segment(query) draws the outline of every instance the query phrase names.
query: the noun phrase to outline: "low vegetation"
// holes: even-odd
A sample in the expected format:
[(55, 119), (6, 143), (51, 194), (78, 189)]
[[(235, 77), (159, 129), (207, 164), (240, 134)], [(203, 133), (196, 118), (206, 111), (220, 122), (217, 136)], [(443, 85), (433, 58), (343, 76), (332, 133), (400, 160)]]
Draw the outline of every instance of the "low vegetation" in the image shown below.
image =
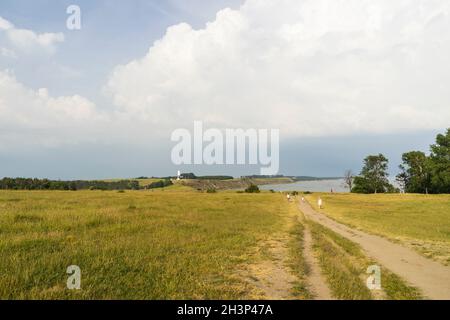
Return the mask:
[(345, 246), (340, 245), (333, 240), (343, 243), (341, 238), (337, 238), (334, 233), (318, 224), (313, 222), (309, 222), (314, 243), (314, 248), (318, 255), (319, 263), (326, 278), (333, 296), (339, 299), (346, 299), (351, 300), (362, 299), (367, 300), (373, 298), (370, 292), (363, 282), (361, 277), (365, 271), (361, 264), (352, 262), (350, 257), (363, 258), (363, 256), (356, 250), (352, 243), (345, 242)]
[(260, 193), (260, 190), (258, 186), (254, 184), (252, 184), (247, 188), (245, 189), (245, 193)]
[[(401, 278), (382, 268), (382, 295), (375, 294), (365, 286), (366, 267), (377, 262), (365, 257), (358, 245), (317, 224), (298, 218), (298, 210), (295, 203), (286, 201), (285, 197), (277, 193), (264, 192), (259, 195), (231, 192), (198, 192), (181, 184), (175, 184), (166, 188), (143, 191), (0, 191), (0, 253), (0, 299), (252, 299), (255, 287), (270, 289), (264, 281), (285, 281), (281, 289), (289, 289), (280, 296), (303, 299), (312, 298), (308, 288), (308, 268), (303, 255), (303, 232), (307, 222), (312, 234), (315, 250), (334, 296), (340, 299), (421, 299), (420, 293), (403, 282)], [(305, 196), (313, 205), (318, 195), (324, 200), (325, 211), (336, 219), (356, 227), (382, 234), (400, 241), (411, 239), (423, 244), (433, 241), (449, 244), (448, 196), (433, 196), (332, 194), (314, 194)], [(71, 265), (80, 266), (82, 274), (82, 290), (68, 290), (66, 268)], [(252, 266), (261, 271), (256, 287), (238, 272)], [(264, 269), (275, 276), (269, 279), (264, 276)]]
[[(0, 191), (0, 299), (228, 299), (248, 298), (247, 284), (233, 276), (238, 265), (251, 263), (253, 249), (283, 227), (282, 217), (286, 215), (288, 209), (284, 198), (277, 194), (266, 193), (262, 196), (225, 192), (214, 194), (198, 193), (180, 185), (174, 185), (166, 190), (113, 192), (87, 191), (70, 192), (60, 191)], [(81, 290), (68, 290), (66, 268), (71, 265), (79, 265), (82, 273)]]
[(173, 183), (172, 181), (168, 179), (163, 179), (165, 180), (160, 180), (152, 182), (144, 187), (145, 189), (149, 189), (164, 188), (173, 185)]
[(310, 268), (307, 264), (303, 253), (304, 243), (304, 233), (305, 229), (304, 225), (305, 221), (304, 219), (299, 219), (300, 216), (297, 208), (295, 208), (296, 214), (290, 232), (290, 240), (289, 244), (290, 256), (290, 263), (289, 265), (299, 280), (294, 284), (293, 291), (294, 289), (294, 295), (299, 296), (305, 299), (312, 299), (313, 296), (308, 287), (307, 278), (310, 270), (308, 269)]

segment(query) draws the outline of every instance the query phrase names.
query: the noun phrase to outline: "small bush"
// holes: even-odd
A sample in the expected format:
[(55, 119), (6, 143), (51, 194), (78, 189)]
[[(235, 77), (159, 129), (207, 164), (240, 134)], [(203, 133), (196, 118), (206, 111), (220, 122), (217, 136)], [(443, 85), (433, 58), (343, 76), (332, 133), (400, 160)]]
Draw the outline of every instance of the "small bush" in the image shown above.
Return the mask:
[(306, 195), (312, 194), (313, 193), (309, 191), (305, 191), (305, 192), (302, 193)]
[(165, 188), (165, 187), (173, 185), (172, 181), (168, 179), (163, 179), (165, 180), (160, 180), (152, 183), (146, 186), (145, 188), (148, 189)]
[(260, 191), (259, 187), (257, 185), (253, 184), (251, 184), (246, 190), (245, 188), (245, 192), (248, 193), (259, 193)]
[(216, 193), (217, 192), (215, 188), (208, 188), (207, 191), (207, 193)]

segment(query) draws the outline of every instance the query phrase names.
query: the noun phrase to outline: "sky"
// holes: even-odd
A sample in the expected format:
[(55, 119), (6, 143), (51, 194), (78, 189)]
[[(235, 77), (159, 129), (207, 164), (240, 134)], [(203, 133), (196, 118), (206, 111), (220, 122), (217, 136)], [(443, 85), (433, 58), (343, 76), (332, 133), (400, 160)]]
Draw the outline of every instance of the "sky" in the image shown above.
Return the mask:
[[(365, 155), (383, 153), (390, 159), (390, 173), (395, 174), (403, 152), (414, 150), (428, 151), (436, 136), (450, 125), (450, 3), (446, 0), (216, 0), (123, 1), (119, 0), (74, 1), (30, 0), (2, 0), (0, 4), (0, 176), (45, 177), (56, 179), (96, 179), (101, 178), (172, 175), (178, 170), (200, 174), (228, 174), (236, 176), (259, 173), (259, 166), (243, 165), (174, 165), (171, 160), (171, 132), (178, 128), (192, 129), (194, 121), (201, 120), (207, 128), (280, 129), (280, 175), (341, 176), (347, 168), (359, 172)], [(81, 8), (81, 30), (68, 30), (66, 8), (74, 3)]]

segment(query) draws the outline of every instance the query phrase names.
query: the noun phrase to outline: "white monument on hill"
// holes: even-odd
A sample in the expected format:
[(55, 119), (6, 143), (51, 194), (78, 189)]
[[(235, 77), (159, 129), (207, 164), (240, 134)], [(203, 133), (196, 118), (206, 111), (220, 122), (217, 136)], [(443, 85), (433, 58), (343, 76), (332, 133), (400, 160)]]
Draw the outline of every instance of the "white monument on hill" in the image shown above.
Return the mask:
[(178, 170), (177, 175), (177, 180), (180, 180), (181, 178), (181, 174), (180, 170)]

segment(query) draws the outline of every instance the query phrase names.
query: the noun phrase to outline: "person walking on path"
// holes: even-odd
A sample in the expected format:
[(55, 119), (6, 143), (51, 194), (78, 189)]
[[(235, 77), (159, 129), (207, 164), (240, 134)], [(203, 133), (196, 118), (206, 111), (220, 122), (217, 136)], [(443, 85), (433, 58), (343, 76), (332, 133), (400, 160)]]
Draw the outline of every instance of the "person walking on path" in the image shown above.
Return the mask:
[(323, 207), (323, 201), (320, 196), (318, 200), (318, 205), (319, 209), (322, 209)]

